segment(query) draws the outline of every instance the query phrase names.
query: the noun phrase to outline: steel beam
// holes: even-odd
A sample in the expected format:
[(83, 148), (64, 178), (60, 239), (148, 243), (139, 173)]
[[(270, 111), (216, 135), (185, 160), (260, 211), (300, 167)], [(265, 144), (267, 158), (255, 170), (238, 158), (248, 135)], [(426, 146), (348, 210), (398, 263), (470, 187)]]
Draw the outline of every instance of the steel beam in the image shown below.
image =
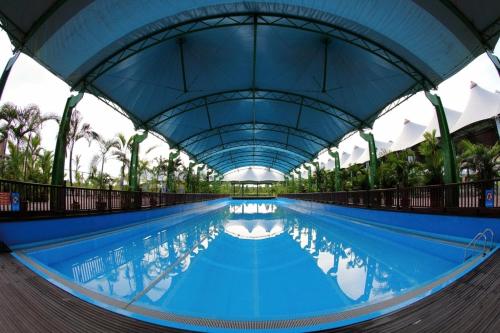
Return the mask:
[(337, 39), (355, 46), (369, 52), (401, 70), (416, 82), (423, 83), (433, 87), (432, 81), (428, 78), (409, 61), (392, 50), (362, 35), (343, 27), (313, 19), (292, 15), (252, 13), (242, 13), (208, 16), (183, 22), (154, 31), (139, 38), (125, 45), (103, 60), (86, 73), (82, 77), (73, 87), (75, 89), (82, 85), (92, 84), (99, 77), (121, 62), (144, 50), (167, 41), (205, 30), (227, 27), (250, 26), (272, 26), (300, 30), (320, 34), (331, 39)]
[(335, 185), (335, 191), (342, 191), (342, 187), (340, 173), (340, 159), (338, 151), (333, 152), (329, 150), (328, 151), (329, 155), (334, 159), (334, 165)]
[(185, 68), (184, 53), (184, 49), (183, 45), (185, 41), (183, 38), (179, 38), (177, 41), (179, 46), (179, 53), (181, 64), (181, 71), (183, 82), (183, 89), (184, 93), (187, 93), (188, 89), (187, 91), (186, 73)]
[(136, 191), (139, 189), (138, 178), (137, 171), (138, 173), (139, 155), (139, 147), (140, 143), (144, 141), (148, 134), (146, 130), (143, 134), (135, 134), (131, 139), (131, 144), (130, 142), (131, 150), (131, 157), (129, 167), (129, 191)]
[(70, 125), (72, 113), (78, 102), (82, 99), (84, 94), (80, 92), (76, 95), (70, 96), (67, 100), (59, 126), (59, 129), (55, 148), (52, 172), (51, 184), (60, 186), (64, 184), (64, 173), (65, 161), (67, 142), (67, 137), (70, 129)]
[[(219, 126), (219, 127), (212, 128), (208, 131), (199, 132), (184, 139), (177, 144), (180, 147), (186, 148), (202, 141), (218, 135), (228, 133), (254, 129), (253, 123), (244, 122), (242, 123), (237, 123)], [(255, 129), (263, 131), (268, 131), (282, 133), (296, 136), (320, 146), (325, 146), (329, 144), (329, 142), (309, 132), (301, 130), (297, 130), (284, 125), (259, 122), (255, 124)]]
[(367, 141), (369, 149), (369, 183), (370, 189), (374, 189), (376, 187), (377, 179), (377, 150), (373, 134), (371, 133), (366, 133), (363, 131), (359, 131), (361, 138)]
[[(500, 61), (498, 57), (490, 51), (488, 49), (487, 54), (488, 56), (495, 67), (497, 71), (497, 73), (500, 77)], [(1, 98), (1, 94), (0, 96)]]
[(440, 144), (443, 155), (444, 165), (444, 180), (446, 184), (452, 183), (456, 183), (458, 180), (456, 157), (455, 149), (451, 135), (448, 127), (448, 123), (446, 117), (445, 111), (440, 98), (438, 95), (431, 94), (428, 90), (424, 93), (428, 99), (433, 105), (435, 109), (437, 116), (441, 137)]
[[(280, 160), (285, 161), (290, 164), (294, 166), (305, 162), (306, 161), (297, 159), (292, 155), (288, 155), (284, 156), (279, 152), (274, 153), (274, 151), (269, 151), (263, 150), (265, 151), (260, 151), (252, 154), (252, 156), (255, 156), (267, 158), (275, 158), (276, 160)], [(244, 158), (249, 156), (249, 152), (241, 151), (230, 151), (232, 158), (235, 159)], [(227, 159), (223, 156), (216, 155), (204, 160), (206, 164), (211, 164), (216, 162), (222, 159)]]
[(223, 91), (190, 99), (172, 106), (155, 114), (144, 122), (149, 126), (157, 126), (184, 113), (198, 109), (202, 107), (206, 104), (209, 105), (233, 101), (247, 100), (251, 101), (258, 100), (278, 101), (298, 105), (302, 102), (304, 106), (336, 118), (355, 128), (370, 127), (368, 123), (337, 106), (326, 101), (296, 93), (284, 91), (267, 89), (263, 89), (255, 90), (251, 88), (247, 89), (243, 89)]
[[(314, 156), (310, 153), (298, 147), (292, 146), (285, 147), (285, 145), (281, 142), (270, 140), (255, 140), (255, 142), (252, 140), (241, 140), (232, 142), (226, 145), (226, 148), (220, 150), (219, 146), (215, 147), (212, 147), (201, 152), (196, 155), (196, 159), (202, 163), (205, 159), (213, 154), (219, 154), (228, 151), (240, 149), (242, 147), (252, 147), (258, 144), (258, 147), (267, 147), (270, 149), (272, 149), (297, 156), (306, 160), (311, 160)], [(287, 149), (292, 148), (294, 149)]]
[(5, 67), (1, 77), (0, 80), (0, 101), (3, 94), (4, 89), (12, 68), (19, 57), (20, 51), (15, 51), (11, 58), (8, 61)]

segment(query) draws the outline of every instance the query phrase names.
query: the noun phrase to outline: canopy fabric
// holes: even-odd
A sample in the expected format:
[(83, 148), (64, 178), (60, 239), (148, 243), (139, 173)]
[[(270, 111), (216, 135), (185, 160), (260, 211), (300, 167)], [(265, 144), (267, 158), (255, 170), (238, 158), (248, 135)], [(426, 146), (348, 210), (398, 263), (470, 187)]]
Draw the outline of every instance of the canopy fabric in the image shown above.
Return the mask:
[(471, 86), (470, 95), (463, 112), (460, 117), (454, 125), (453, 130), (454, 131), (458, 130), (476, 122), (487, 119), (496, 117), (500, 115), (500, 92), (491, 92), (472, 82)]
[(419, 0), (366, 1), (362, 0), (317, 1), (289, 0), (251, 1), (223, 0), (153, 0), (147, 1), (121, 0), (37, 0), (4, 0), (0, 6), (0, 22), (16, 47), (39, 62), (77, 90), (89, 92), (122, 109), (138, 127), (154, 131), (165, 137), (172, 147), (182, 149), (199, 162), (205, 163), (220, 173), (244, 166), (258, 165), (286, 172), (312, 159), (324, 148), (336, 145), (346, 133), (371, 126), (379, 113), (397, 99), (437, 85), (485, 51), (494, 47), (499, 35), (500, 2), (493, 0), (474, 0), (474, 5), (462, 0), (425, 1)]

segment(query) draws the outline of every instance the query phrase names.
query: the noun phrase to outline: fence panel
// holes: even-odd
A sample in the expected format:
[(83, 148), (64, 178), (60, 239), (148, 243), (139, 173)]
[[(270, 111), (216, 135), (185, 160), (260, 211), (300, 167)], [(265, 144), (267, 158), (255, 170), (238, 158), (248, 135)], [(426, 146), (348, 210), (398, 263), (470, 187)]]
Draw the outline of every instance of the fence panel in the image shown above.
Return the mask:
[(99, 213), (146, 209), (184, 203), (210, 200), (227, 197), (227, 194), (215, 194), (195, 193), (183, 194), (152, 192), (136, 192), (107, 189), (95, 189), (38, 184), (4, 180), (0, 180), (0, 218), (4, 219), (19, 218), (31, 218), (62, 215), (83, 215), (93, 213)]

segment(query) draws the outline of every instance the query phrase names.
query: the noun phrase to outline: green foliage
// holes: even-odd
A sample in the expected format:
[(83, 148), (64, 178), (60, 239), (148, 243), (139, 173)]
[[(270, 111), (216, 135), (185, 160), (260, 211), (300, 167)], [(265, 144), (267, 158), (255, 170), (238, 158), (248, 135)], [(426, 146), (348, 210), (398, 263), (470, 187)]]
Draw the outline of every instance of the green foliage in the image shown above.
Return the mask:
[(482, 180), (489, 180), (499, 176), (500, 166), (500, 143), (496, 142), (492, 147), (488, 147), (482, 144), (474, 144), (468, 140), (464, 140), (460, 142), (459, 147), (461, 153), (459, 158), (461, 167), (459, 168), (472, 172), (472, 178), (477, 181)]
[(418, 152), (422, 155), (423, 159), (422, 165), (426, 184), (429, 185), (435, 184), (439, 184), (443, 183), (443, 165), (444, 165), (442, 152), (440, 147), (438, 138), (436, 136), (436, 132), (434, 129), (432, 132), (428, 132), (424, 133), (424, 141), (419, 145)]
[(396, 186), (405, 187), (418, 185), (422, 180), (422, 171), (419, 163), (417, 163), (415, 153), (410, 149), (406, 149), (405, 151), (393, 152), (386, 155), (379, 164), (378, 172), (379, 172), (378, 178), (379, 178), (381, 188), (391, 188)]
[(6, 142), (6, 145), (2, 144), (1, 147), (8, 147), (8, 154), (5, 150), (0, 151), (0, 177), (6, 179), (27, 181), (43, 183), (49, 183), (53, 156), (51, 152), (44, 150), (41, 146), (40, 132), (42, 128), (43, 123), (50, 120), (54, 120), (58, 121), (58, 117), (51, 115), (43, 115), (37, 105), (29, 105), (24, 108), (17, 107), (13, 104), (7, 103), (0, 108), (0, 142)]

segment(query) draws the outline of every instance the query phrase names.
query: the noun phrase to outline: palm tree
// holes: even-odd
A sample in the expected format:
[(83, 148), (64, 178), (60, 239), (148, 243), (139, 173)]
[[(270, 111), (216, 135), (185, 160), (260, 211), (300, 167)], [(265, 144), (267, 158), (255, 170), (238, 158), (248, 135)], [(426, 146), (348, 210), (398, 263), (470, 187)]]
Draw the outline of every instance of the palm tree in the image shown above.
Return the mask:
[(83, 181), (83, 177), (81, 173), (80, 174), (81, 162), (81, 155), (76, 155), (75, 160), (75, 178), (77, 186), (81, 186)]
[(101, 164), (100, 171), (99, 184), (100, 188), (103, 188), (104, 172), (104, 165), (108, 159), (108, 155), (112, 149), (120, 149), (120, 143), (118, 139), (114, 138), (107, 140), (102, 137), (98, 137), (97, 141), (99, 145), (99, 154), (95, 155), (93, 159), (92, 164), (96, 165), (99, 161)]
[(491, 180), (498, 176), (500, 168), (500, 143), (497, 142), (490, 148), (482, 144), (474, 144), (466, 139), (460, 142), (459, 147), (462, 152), (460, 156), (461, 164), (461, 168), (473, 171), (475, 180), (477, 181), (484, 180)]
[(128, 153), (130, 150), (130, 139), (127, 140), (123, 133), (118, 133), (117, 136), (119, 144), (119, 148), (113, 152), (113, 155), (116, 160), (120, 161), (121, 165), (120, 172), (120, 187), (122, 190), (124, 189), (125, 173), (126, 168), (130, 161), (128, 157)]
[(146, 172), (150, 172), (150, 162), (147, 160), (139, 160), (138, 168), (137, 173), (138, 173), (137, 177), (139, 182), (139, 187), (141, 183), (141, 179), (142, 175), (148, 173)]
[(420, 145), (418, 149), (420, 154), (422, 155), (424, 159), (423, 166), (425, 171), (425, 175), (427, 180), (426, 182), (428, 185), (439, 184), (443, 183), (443, 158), (438, 139), (436, 136), (436, 129), (431, 132), (424, 132), (424, 141)]
[(159, 187), (162, 188), (162, 183), (161, 181), (166, 175), (168, 171), (168, 159), (166, 159), (160, 156), (160, 157), (155, 158), (154, 161), (157, 165), (153, 166), (151, 170), (156, 180), (156, 183), (159, 184)]
[[(126, 175), (126, 167), (130, 164), (130, 160), (129, 156), (132, 148), (131, 144), (133, 136), (127, 139), (123, 133), (118, 133), (117, 136), (120, 147), (113, 152), (113, 157), (121, 163), (120, 174), (120, 186), (123, 191), (125, 184), (124, 186)], [(145, 155), (149, 154), (153, 149), (157, 148), (157, 145), (151, 147), (146, 150)]]
[(16, 121), (17, 111), (16, 107), (13, 104), (7, 103), (0, 108), (0, 120), (3, 120), (3, 123), (0, 124), (0, 157), (5, 156), (7, 144), (7, 142), (10, 137), (15, 138), (14, 131), (14, 125)]
[(92, 130), (91, 126), (87, 123), (82, 123), (83, 120), (81, 114), (78, 110), (74, 110), (71, 116), (70, 123), (70, 127), (68, 135), (67, 143), (67, 147), (69, 150), (69, 175), (70, 185), (73, 186), (73, 174), (72, 170), (73, 158), (73, 152), (75, 143), (82, 139), (86, 139), (90, 147), (92, 140), (99, 140), (99, 134)]
[[(18, 152), (23, 152), (22, 165), (22, 170), (21, 172), (23, 180), (27, 180), (27, 171), (28, 167), (27, 163), (28, 155), (33, 150), (30, 148), (34, 136), (39, 135), (41, 129), (44, 122), (51, 120), (59, 121), (59, 117), (55, 115), (51, 114), (42, 115), (41, 111), (37, 105), (31, 104), (23, 108), (18, 107), (14, 104), (6, 103), (0, 109), (0, 119), (4, 120), (0, 127), (0, 141), (12, 140)], [(17, 177), (19, 178), (19, 173)]]

